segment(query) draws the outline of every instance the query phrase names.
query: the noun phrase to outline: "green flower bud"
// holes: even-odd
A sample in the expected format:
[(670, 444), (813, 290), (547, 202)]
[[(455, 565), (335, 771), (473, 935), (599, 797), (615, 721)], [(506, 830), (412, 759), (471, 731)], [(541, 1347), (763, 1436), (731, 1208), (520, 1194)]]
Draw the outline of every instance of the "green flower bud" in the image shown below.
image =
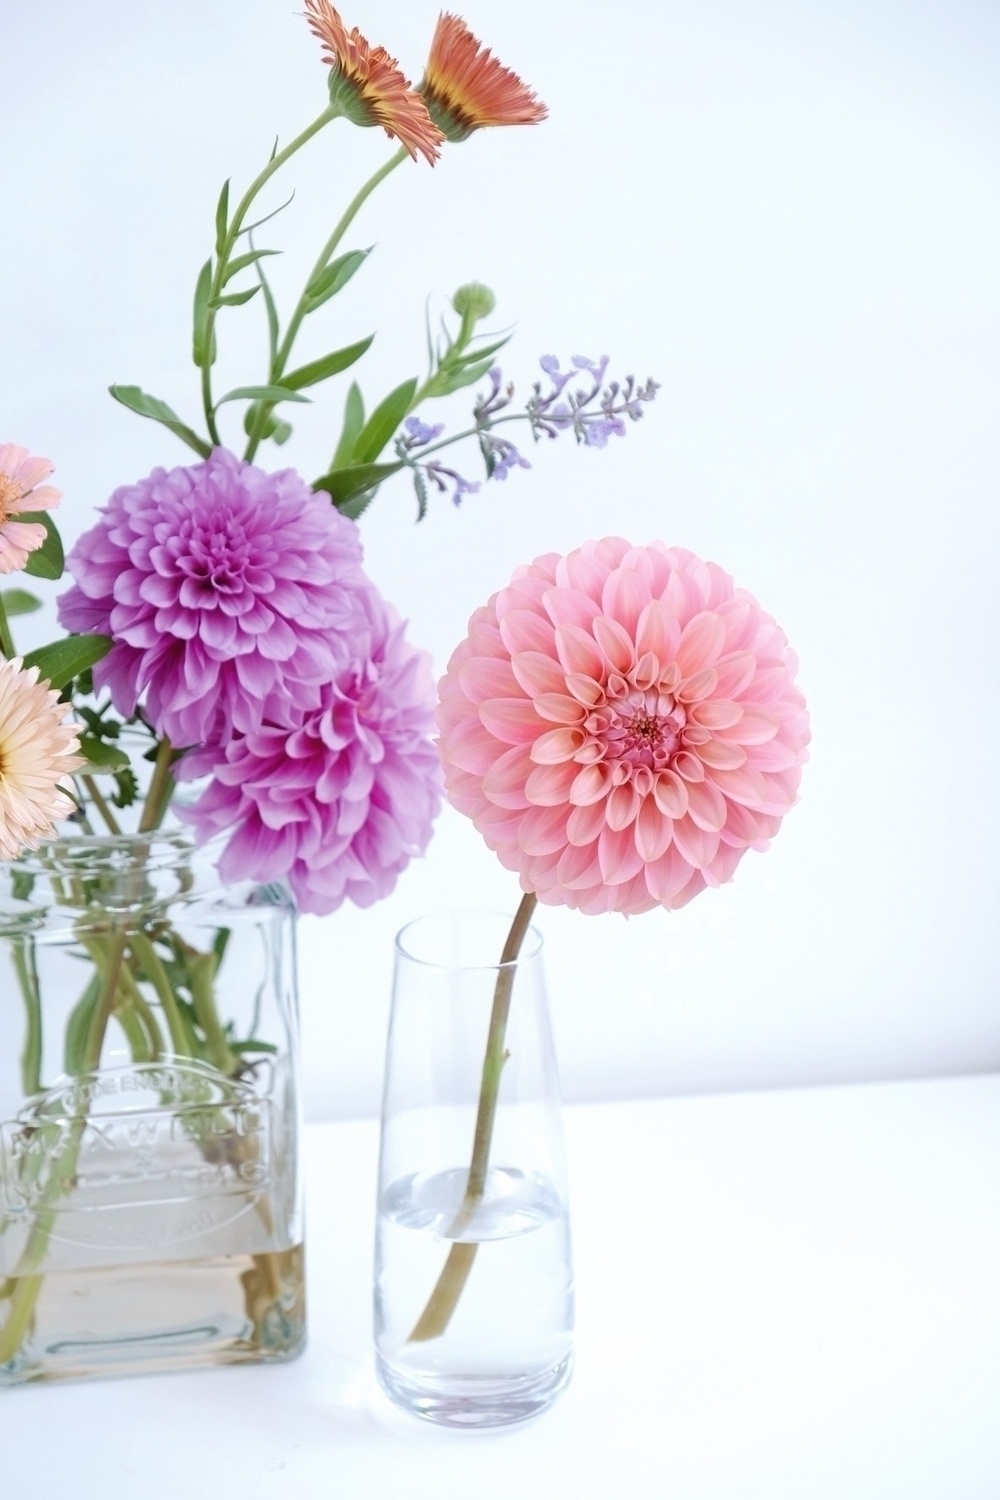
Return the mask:
[(453, 296), (452, 303), (455, 311), (467, 322), (475, 322), (491, 315), (495, 307), (495, 298), (490, 288), (483, 284), (474, 282), (461, 286)]

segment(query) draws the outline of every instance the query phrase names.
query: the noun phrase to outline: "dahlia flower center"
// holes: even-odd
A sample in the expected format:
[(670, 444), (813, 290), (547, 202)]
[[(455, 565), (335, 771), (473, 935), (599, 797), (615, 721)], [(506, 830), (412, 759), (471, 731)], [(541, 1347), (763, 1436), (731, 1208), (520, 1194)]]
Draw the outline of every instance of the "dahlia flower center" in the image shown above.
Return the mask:
[(606, 752), (609, 757), (634, 768), (644, 766), (658, 770), (666, 766), (679, 748), (686, 719), (683, 709), (668, 695), (633, 691), (624, 698), (608, 704), (608, 724), (605, 732)]
[(22, 497), (21, 487), (8, 475), (0, 473), (0, 526), (4, 525), (14, 514), (14, 506)]

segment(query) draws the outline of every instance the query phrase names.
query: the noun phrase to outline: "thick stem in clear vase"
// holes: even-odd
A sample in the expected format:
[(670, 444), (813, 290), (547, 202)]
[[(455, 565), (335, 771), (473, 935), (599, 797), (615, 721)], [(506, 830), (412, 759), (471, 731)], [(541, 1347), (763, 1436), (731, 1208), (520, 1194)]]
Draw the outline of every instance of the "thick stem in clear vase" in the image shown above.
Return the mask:
[(379, 1178), (375, 1298), (377, 1369), (382, 1386), (396, 1403), (433, 1421), (460, 1426), (487, 1426), (525, 1419), (548, 1406), (569, 1379), (572, 1353), (573, 1293), (560, 1104), (543, 974), (540, 935), (527, 925), (532, 903), (523, 905), (511, 937), (511, 919), (487, 913), (457, 913), (422, 919), (399, 934), (387, 1060)]

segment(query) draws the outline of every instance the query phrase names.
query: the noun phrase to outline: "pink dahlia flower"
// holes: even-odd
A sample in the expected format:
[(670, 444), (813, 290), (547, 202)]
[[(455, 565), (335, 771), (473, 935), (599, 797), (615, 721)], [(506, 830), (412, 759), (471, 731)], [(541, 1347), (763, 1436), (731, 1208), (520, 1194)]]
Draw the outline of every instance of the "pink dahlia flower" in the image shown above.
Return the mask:
[(432, 740), (434, 691), (428, 658), (405, 642), (404, 627), (373, 586), (365, 580), (355, 596), (361, 608), (352, 633), (352, 657), (322, 686), (312, 707), (299, 713), (293, 727), (266, 723), (249, 734), (232, 739), (220, 757), (208, 751), (187, 756), (181, 764), (182, 778), (191, 779), (212, 771), (212, 780), (193, 806), (179, 814), (195, 825), (199, 841), (232, 829), (218, 866), (223, 879), (289, 880), (301, 910), (324, 916), (347, 899), (365, 907), (388, 895), (409, 859), (425, 851), (440, 803), (440, 769)]
[(547, 555), (517, 572), (509, 585), (475, 613), (440, 685), (438, 724), (448, 797), (472, 821), (504, 863), (545, 904), (565, 904), (589, 913), (680, 907), (707, 886), (729, 881), (747, 848), (764, 849), (795, 799), (810, 733), (803, 695), (795, 685), (796, 659), (775, 621), (721, 569), (680, 548), (636, 547), (617, 537), (589, 543), (565, 557)]
[(206, 462), (167, 471), (159, 468), (139, 483), (116, 490), (95, 525), (70, 552), (67, 565), (76, 583), (59, 601), (59, 620), (68, 630), (112, 635), (115, 645), (94, 670), (95, 686), (109, 689), (118, 712), (132, 715), (141, 696), (155, 729), (179, 747), (225, 741), (234, 733), (254, 730), (265, 716), (285, 725), (315, 702), (317, 691), (348, 655), (361, 553), (357, 529), (290, 469), (270, 475), (217, 448)]
[(31, 553), (44, 545), (46, 528), (38, 522), (28, 522), (17, 519), (23, 514), (54, 508), (61, 498), (61, 491), (41, 483), (53, 473), (54, 466), (48, 459), (32, 456), (26, 448), (12, 443), (0, 444), (0, 574), (7, 574), (24, 568)]

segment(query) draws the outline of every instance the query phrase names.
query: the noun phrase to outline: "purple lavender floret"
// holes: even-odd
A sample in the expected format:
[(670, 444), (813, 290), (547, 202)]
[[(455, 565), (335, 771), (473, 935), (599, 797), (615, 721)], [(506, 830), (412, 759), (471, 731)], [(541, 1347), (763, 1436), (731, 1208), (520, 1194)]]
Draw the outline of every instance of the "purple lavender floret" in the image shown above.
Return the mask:
[[(551, 438), (570, 428), (574, 431), (577, 441), (591, 447), (603, 448), (610, 437), (624, 435), (626, 429), (621, 417), (626, 416), (633, 421), (641, 419), (644, 403), (654, 399), (658, 384), (650, 380), (640, 387), (631, 375), (622, 387), (615, 381), (602, 390), (602, 383), (609, 363), (607, 355), (596, 361), (581, 355), (573, 356), (571, 370), (562, 371), (555, 356), (545, 355), (539, 363), (551, 382), (551, 390), (543, 391), (540, 381), (536, 383), (526, 408), (536, 439), (543, 434)], [(580, 375), (590, 377), (590, 389), (581, 387), (568, 393), (568, 400), (560, 400), (568, 384)]]
[(530, 462), (522, 456), (514, 444), (492, 434), (484, 434), (481, 440), (481, 445), (488, 472), (489, 479), (504, 480), (513, 467), (531, 468)]
[(426, 446), (436, 441), (444, 431), (444, 423), (440, 423), (429, 426), (416, 417), (409, 417), (404, 424), (409, 436), (401, 440), (404, 448), (409, 449)]
[(431, 462), (420, 466), (428, 479), (442, 492), (446, 491), (450, 482), (453, 486), (452, 501), (457, 506), (461, 504), (462, 497), (468, 493), (479, 493), (480, 483), (467, 480), (456, 471), (436, 462)]

